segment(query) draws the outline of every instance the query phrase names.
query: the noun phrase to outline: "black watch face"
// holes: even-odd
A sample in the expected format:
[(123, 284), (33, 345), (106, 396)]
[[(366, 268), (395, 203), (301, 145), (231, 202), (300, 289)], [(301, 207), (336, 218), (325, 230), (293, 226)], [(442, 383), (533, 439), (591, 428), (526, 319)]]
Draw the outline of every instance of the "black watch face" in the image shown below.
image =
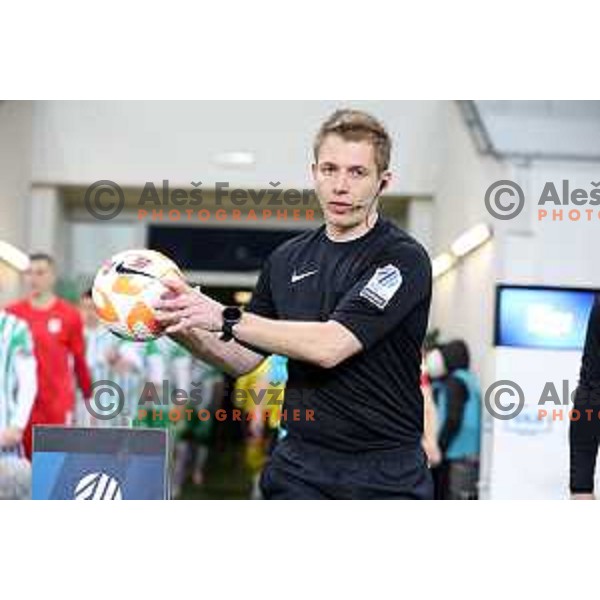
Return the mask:
[(226, 307), (223, 312), (223, 316), (224, 320), (231, 321), (235, 321), (241, 319), (241, 310), (237, 307)]

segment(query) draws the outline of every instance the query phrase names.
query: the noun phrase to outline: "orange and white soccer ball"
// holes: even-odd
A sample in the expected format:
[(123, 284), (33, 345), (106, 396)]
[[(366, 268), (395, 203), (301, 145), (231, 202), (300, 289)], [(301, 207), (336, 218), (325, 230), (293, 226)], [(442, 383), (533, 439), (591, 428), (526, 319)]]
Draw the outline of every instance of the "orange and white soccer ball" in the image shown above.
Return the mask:
[(177, 265), (171, 260), (159, 252), (145, 249), (120, 252), (104, 263), (96, 275), (92, 289), (92, 296), (99, 319), (111, 332), (122, 338), (137, 341), (148, 341), (161, 336), (164, 328), (155, 318), (153, 305), (167, 289), (161, 280), (167, 278), (171, 279), (183, 277)]

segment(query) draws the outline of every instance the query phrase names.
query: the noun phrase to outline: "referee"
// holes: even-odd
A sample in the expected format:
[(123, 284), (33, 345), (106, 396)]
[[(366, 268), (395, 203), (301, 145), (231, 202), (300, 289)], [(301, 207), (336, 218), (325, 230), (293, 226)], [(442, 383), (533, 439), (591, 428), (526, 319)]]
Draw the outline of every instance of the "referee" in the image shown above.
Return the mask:
[(596, 297), (589, 320), (580, 373), (580, 378), (574, 401), (574, 410), (578, 411), (580, 417), (576, 420), (571, 419), (569, 435), (570, 441), (570, 490), (572, 499), (594, 499), (594, 478), (600, 435), (600, 298)]
[(200, 358), (237, 376), (255, 368), (269, 353), (289, 356), (289, 377), (286, 389), (286, 437), (278, 444), (262, 475), (261, 488), (266, 499), (357, 499), (384, 498), (427, 499), (432, 497), (431, 479), (421, 445), (423, 426), (423, 399), (420, 389), (421, 348), (426, 330), (431, 296), (431, 269), (428, 254), (417, 241), (378, 214), (378, 197), (390, 182), (391, 140), (386, 130), (375, 118), (359, 110), (338, 110), (323, 123), (315, 139), (312, 171), (315, 187), (326, 225), (291, 239), (275, 250), (264, 264), (250, 307), (243, 313), (236, 307), (226, 307), (180, 282), (167, 282), (174, 294), (158, 303), (158, 317), (168, 327), (166, 331)]

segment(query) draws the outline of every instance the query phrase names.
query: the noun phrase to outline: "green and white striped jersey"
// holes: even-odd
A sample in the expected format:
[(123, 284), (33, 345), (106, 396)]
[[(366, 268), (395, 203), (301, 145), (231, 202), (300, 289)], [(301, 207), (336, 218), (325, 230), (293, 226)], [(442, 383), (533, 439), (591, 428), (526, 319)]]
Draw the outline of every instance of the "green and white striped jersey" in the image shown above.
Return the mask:
[(165, 362), (165, 379), (169, 381), (169, 392), (171, 395), (164, 404), (172, 408), (172, 394), (174, 388), (184, 390), (186, 394), (190, 394), (191, 368), (192, 357), (188, 350), (166, 336), (156, 339), (157, 347)]
[(197, 408), (203, 407), (207, 408), (211, 398), (214, 384), (223, 377), (222, 373), (214, 367), (196, 358), (183, 346), (166, 336), (157, 339), (157, 344), (166, 361), (166, 376), (174, 386), (185, 391), (189, 397), (193, 389), (200, 387), (202, 402)]
[(15, 358), (20, 355), (27, 357), (33, 356), (33, 342), (30, 330), (26, 322), (0, 309), (0, 429), (12, 426), (12, 420), (17, 411), (17, 390), (19, 384), (15, 370)]
[[(156, 343), (152, 341), (143, 343), (124, 340), (114, 335), (106, 328), (102, 326), (94, 328), (86, 328), (84, 333), (86, 345), (86, 358), (91, 374), (92, 382), (107, 380), (119, 386), (123, 391), (125, 399), (125, 407), (120, 419), (115, 419), (115, 422), (107, 421), (104, 425), (113, 425), (124, 424), (136, 415), (141, 393), (146, 382), (156, 382), (159, 390), (164, 371), (163, 359)], [(119, 372), (110, 364), (109, 356), (116, 353), (127, 359), (130, 364), (130, 369), (125, 373)]]

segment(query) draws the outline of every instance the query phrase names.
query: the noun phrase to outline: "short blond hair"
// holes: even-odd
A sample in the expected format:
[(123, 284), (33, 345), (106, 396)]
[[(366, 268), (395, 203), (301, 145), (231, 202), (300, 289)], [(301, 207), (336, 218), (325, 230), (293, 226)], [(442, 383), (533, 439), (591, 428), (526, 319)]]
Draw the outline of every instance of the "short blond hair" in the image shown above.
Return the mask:
[(375, 152), (375, 161), (379, 174), (388, 169), (391, 155), (391, 139), (385, 127), (373, 116), (363, 111), (350, 109), (341, 109), (336, 111), (321, 125), (314, 142), (313, 149), (315, 162), (318, 162), (318, 155), (325, 138), (332, 133), (338, 135), (347, 141), (368, 141), (373, 145)]

